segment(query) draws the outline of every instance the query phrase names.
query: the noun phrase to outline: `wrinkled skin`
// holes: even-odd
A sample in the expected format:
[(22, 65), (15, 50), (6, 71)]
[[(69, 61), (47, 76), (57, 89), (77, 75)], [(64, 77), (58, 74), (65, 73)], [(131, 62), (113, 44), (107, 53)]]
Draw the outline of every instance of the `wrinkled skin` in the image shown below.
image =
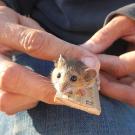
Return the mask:
[[(127, 17), (123, 16), (117, 16), (109, 22), (109, 23), (96, 33), (95, 33), (91, 39), (82, 45), (94, 53), (96, 53), (101, 63), (101, 70), (103, 71), (101, 74), (101, 88), (102, 94), (118, 100), (129, 104), (133, 106), (135, 106), (135, 73), (135, 45), (135, 20), (133, 20)], [(119, 56), (114, 56), (102, 54), (98, 54), (100, 53), (107, 48), (115, 41), (120, 38), (121, 38), (125, 40), (129, 43), (129, 47), (126, 53), (123, 54)]]
[[(130, 50), (134, 50), (135, 38), (135, 21), (134, 21), (127, 17), (121, 16), (116, 17), (112, 20), (104, 27), (100, 30), (91, 38), (85, 43), (79, 46), (74, 45), (66, 42), (46, 32), (33, 20), (20, 15), (14, 11), (10, 9), (5, 6), (0, 6), (0, 66), (0, 111), (4, 112), (8, 114), (13, 114), (19, 111), (34, 107), (40, 101), (51, 104), (54, 104), (53, 100), (55, 93), (53, 86), (48, 78), (35, 73), (28, 69), (20, 65), (13, 62), (6, 57), (14, 51), (14, 50), (23, 52), (35, 57), (46, 60), (50, 60), (52, 61), (58, 59), (59, 55), (61, 54), (66, 57), (75, 58), (81, 60), (88, 66), (99, 70), (99, 62), (96, 56), (90, 52), (95, 53), (98, 57), (101, 63), (101, 69), (105, 72), (101, 74), (101, 93), (105, 95), (132, 105), (135, 105), (134, 78), (133, 73), (132, 76), (130, 74), (134, 72), (135, 68), (134, 62), (135, 60), (135, 55), (134, 51), (125, 53), (118, 57), (105, 55), (100, 53), (111, 45), (116, 39), (122, 38), (132, 44)], [(2, 2), (0, 5), (4, 5)], [(16, 84), (18, 85), (11, 85)]]
[[(37, 105), (38, 101), (42, 101), (49, 104), (54, 104), (54, 99), (55, 91), (49, 78), (40, 75), (30, 70), (25, 67), (11, 61), (7, 56), (12, 55), (13, 51), (17, 51), (25, 53), (34, 57), (46, 60), (54, 61), (62, 54), (64, 57), (73, 58), (84, 61), (88, 66), (96, 68), (98, 64), (98, 71), (99, 69), (99, 62), (96, 56), (91, 53), (82, 47), (71, 44), (64, 41), (48, 33), (41, 28), (38, 23), (31, 19), (20, 15), (13, 10), (5, 6), (0, 6), (0, 63), (0, 111), (4, 112), (8, 114), (13, 114), (19, 111), (22, 111), (31, 108), (35, 107)], [(95, 61), (92, 63), (90, 62)]]

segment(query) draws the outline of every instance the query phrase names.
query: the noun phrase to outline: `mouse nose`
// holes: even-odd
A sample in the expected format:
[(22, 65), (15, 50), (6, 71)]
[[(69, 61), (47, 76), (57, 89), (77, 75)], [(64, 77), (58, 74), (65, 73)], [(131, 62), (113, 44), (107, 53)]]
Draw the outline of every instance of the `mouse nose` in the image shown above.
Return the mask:
[(70, 87), (69, 87), (68, 83), (67, 85), (64, 85), (61, 90), (61, 91), (63, 94), (72, 93), (73, 89)]
[(61, 86), (61, 92), (65, 92), (67, 90), (68, 86), (68, 84), (67, 83), (63, 83)]

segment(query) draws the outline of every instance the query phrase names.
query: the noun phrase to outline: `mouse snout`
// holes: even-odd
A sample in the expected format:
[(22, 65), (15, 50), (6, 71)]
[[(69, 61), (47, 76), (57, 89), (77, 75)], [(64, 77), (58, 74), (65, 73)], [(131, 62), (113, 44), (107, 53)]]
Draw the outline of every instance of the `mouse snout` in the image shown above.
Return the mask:
[(68, 93), (72, 93), (73, 89), (71, 88), (67, 85), (66, 85), (62, 87), (61, 92), (64, 94)]
[(62, 84), (60, 90), (62, 91), (60, 92), (64, 92), (67, 88), (67, 85), (66, 84)]
[(61, 87), (61, 91), (62, 93), (66, 93), (71, 91), (71, 89), (70, 89), (68, 84), (62, 84)]

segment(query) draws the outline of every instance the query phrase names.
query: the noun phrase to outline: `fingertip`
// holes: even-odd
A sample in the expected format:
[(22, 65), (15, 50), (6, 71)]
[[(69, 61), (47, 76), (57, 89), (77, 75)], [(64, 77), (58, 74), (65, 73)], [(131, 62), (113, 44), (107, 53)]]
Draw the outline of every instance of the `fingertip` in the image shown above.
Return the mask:
[(95, 71), (99, 71), (100, 67), (100, 63), (98, 59), (95, 57), (90, 56), (92, 57), (83, 57), (81, 60), (85, 65), (91, 68), (97, 70)]

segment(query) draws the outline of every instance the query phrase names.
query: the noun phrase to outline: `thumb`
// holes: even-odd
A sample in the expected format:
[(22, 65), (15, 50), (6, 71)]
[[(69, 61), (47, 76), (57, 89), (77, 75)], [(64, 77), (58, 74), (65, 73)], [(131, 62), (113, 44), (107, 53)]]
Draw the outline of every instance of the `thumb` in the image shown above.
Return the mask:
[(103, 51), (109, 47), (113, 42), (120, 38), (123, 32), (123, 28), (125, 27), (124, 25), (126, 24), (122, 23), (124, 21), (124, 17), (122, 16), (119, 17), (116, 17), (113, 19), (105, 26), (98, 31), (86, 42), (83, 45), (81, 45), (94, 53), (99, 53)]
[(98, 57), (101, 63), (101, 68), (102, 70), (111, 74), (118, 77), (122, 77), (130, 74), (135, 72), (135, 51), (131, 51), (133, 52), (130, 52), (123, 54), (118, 57), (116, 56), (107, 55), (103, 54), (99, 54)]

